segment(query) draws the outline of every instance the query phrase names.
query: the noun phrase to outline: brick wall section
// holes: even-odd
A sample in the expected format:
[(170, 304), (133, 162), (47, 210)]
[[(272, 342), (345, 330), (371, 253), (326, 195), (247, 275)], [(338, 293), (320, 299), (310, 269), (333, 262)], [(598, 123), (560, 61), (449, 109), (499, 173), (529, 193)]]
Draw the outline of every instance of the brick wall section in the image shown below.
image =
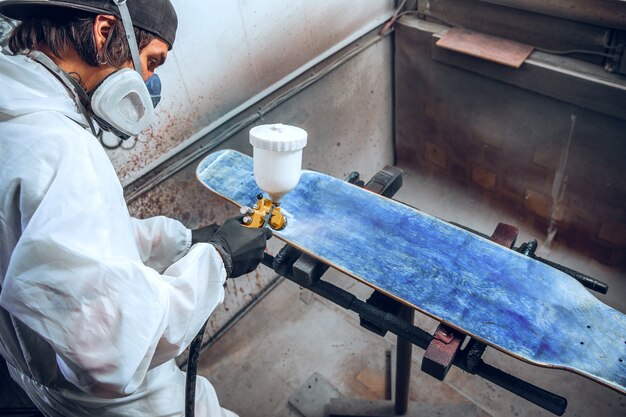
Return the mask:
[(532, 226), (538, 237), (545, 237), (550, 226), (556, 229), (555, 238), (608, 264), (626, 264), (626, 122), (587, 110), (440, 63), (430, 59), (430, 38), (413, 29), (400, 26), (396, 35), (396, 148), (399, 165), (431, 175), (443, 176), (470, 189), (481, 192), (485, 203), (503, 207), (516, 213), (523, 224)]

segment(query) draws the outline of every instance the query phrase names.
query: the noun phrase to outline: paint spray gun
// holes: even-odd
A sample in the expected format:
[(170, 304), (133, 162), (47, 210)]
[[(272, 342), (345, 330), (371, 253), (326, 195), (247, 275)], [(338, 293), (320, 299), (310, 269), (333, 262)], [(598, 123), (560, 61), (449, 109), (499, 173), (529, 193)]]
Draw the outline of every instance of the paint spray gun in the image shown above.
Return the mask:
[[(283, 229), (286, 225), (286, 218), (281, 211), (280, 202), (283, 196), (295, 188), (299, 181), (301, 173), (302, 149), (307, 145), (307, 131), (297, 127), (279, 124), (257, 126), (251, 129), (249, 134), (250, 142), (253, 146), (253, 172), (257, 186), (270, 197), (267, 199), (262, 193), (257, 196), (258, 202), (252, 207), (242, 207), (240, 212), (244, 215), (243, 222), (247, 227), (263, 227), (267, 224), (274, 230)], [(186, 379), (185, 410), (185, 417), (195, 417), (195, 393), (198, 358), (206, 324), (206, 322), (190, 345)]]
[(286, 225), (286, 217), (281, 211), (280, 200), (298, 184), (301, 175), (302, 155), (302, 149), (307, 145), (307, 132), (301, 128), (281, 124), (260, 125), (251, 129), (249, 135), (250, 142), (253, 147), (253, 171), (256, 184), (269, 198), (265, 197), (263, 193), (257, 194), (257, 203), (250, 207), (243, 206), (240, 213), (244, 215), (243, 223), (249, 227), (262, 227), (267, 224), (274, 230), (282, 230)]

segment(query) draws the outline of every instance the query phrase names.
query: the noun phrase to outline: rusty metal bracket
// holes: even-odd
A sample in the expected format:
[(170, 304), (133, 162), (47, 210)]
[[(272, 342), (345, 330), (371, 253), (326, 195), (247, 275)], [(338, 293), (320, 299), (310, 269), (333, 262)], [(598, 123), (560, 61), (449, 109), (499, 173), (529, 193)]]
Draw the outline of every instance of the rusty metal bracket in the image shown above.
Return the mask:
[(422, 361), (421, 370), (443, 382), (465, 338), (465, 335), (441, 323), (437, 329), (432, 340), (426, 350)]

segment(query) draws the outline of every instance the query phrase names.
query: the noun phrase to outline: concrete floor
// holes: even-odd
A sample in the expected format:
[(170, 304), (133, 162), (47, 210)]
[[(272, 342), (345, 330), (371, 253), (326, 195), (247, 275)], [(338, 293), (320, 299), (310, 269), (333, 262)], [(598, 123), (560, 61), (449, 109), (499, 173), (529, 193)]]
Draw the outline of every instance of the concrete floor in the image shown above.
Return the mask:
[[(315, 371), (337, 389), (342, 396), (369, 399), (383, 399), (385, 395), (385, 351), (394, 348), (395, 336), (380, 337), (361, 328), (355, 314), (346, 311), (285, 280), (263, 299), (244, 317), (203, 353), (198, 372), (209, 378), (214, 385), (223, 406), (237, 412), (241, 417), (272, 416), (300, 416), (287, 401)], [(485, 380), (453, 368), (443, 383), (419, 370), (423, 350), (414, 347), (410, 399), (417, 403), (441, 407), (453, 405), (456, 411), (439, 414), (431, 411), (430, 415), (515, 416), (547, 416), (551, 414)], [(462, 224), (489, 235), (499, 221), (520, 226), (518, 244), (537, 236), (523, 227), (522, 221), (508, 213), (494, 209), (486, 210), (479, 194), (423, 179), (409, 172), (396, 198), (439, 217)], [(491, 364), (568, 399), (568, 406), (565, 416), (626, 416), (626, 397), (577, 375), (561, 371), (544, 369), (523, 363), (492, 349), (487, 349), (483, 359)], [(626, 270), (608, 267), (578, 254), (557, 243), (546, 249), (541, 242), (537, 255), (556, 261), (607, 282), (610, 287), (608, 295), (597, 297), (622, 312), (626, 311)], [(368, 287), (331, 270), (323, 277), (365, 300), (371, 291)], [(437, 323), (419, 313), (415, 323), (428, 331), (434, 331)]]

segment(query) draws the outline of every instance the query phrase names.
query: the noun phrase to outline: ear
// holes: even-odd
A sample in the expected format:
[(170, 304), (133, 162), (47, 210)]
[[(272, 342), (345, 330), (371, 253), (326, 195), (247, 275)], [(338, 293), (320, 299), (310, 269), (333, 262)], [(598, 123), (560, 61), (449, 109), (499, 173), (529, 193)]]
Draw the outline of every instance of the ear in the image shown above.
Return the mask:
[(99, 54), (107, 39), (112, 29), (112, 27), (117, 18), (112, 15), (97, 15), (94, 22), (93, 30), (94, 38), (98, 54)]

